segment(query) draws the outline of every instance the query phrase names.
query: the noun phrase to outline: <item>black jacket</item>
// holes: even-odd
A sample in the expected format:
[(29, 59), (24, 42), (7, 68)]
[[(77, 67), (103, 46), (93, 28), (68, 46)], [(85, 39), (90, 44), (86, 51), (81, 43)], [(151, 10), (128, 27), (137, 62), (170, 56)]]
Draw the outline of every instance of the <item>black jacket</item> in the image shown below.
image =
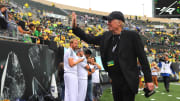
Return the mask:
[[(139, 35), (136, 32), (132, 31), (122, 31), (120, 37), (120, 41), (118, 45), (118, 54), (120, 69), (122, 71), (123, 75), (129, 86), (134, 93), (137, 93), (138, 91), (139, 77), (139, 70), (137, 66), (137, 58), (138, 58), (142, 67), (142, 70), (144, 74), (145, 80), (145, 82), (152, 82), (151, 70), (150, 69), (148, 61), (146, 55), (144, 51), (144, 46)], [(95, 44), (100, 46), (100, 49), (101, 57), (104, 69), (108, 72), (109, 72), (109, 69), (107, 65), (106, 56), (106, 52), (108, 49), (108, 45), (107, 45), (109, 41), (112, 37), (113, 35), (111, 31), (104, 32), (102, 36), (91, 36), (87, 34), (79, 28), (74, 28), (73, 30), (74, 34), (75, 34), (83, 40), (90, 44)]]
[(4, 18), (0, 17), (0, 29), (5, 29), (3, 30), (7, 29), (8, 25), (8, 23)]

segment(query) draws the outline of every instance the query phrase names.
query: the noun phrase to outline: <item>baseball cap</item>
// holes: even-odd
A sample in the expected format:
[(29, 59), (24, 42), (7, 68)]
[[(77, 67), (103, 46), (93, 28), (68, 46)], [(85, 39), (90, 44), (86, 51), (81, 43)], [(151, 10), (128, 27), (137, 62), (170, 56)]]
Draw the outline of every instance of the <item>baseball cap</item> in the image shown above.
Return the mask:
[(105, 16), (101, 17), (105, 20), (112, 21), (110, 20), (116, 19), (120, 20), (124, 22), (125, 22), (125, 19), (123, 13), (119, 11), (114, 11), (111, 13), (107, 16)]

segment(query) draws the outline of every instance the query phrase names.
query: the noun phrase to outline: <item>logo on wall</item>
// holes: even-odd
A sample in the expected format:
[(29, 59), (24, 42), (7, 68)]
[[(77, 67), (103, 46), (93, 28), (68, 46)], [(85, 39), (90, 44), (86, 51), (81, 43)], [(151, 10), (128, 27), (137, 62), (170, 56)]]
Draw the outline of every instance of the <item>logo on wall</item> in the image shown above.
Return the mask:
[(7, 56), (7, 59), (5, 60), (5, 64), (0, 64), (2, 72), (1, 83), (0, 99), (7, 99), (7, 98), (13, 101), (13, 100), (17, 98), (21, 98), (23, 96), (25, 89), (25, 84), (24, 75), (23, 75), (21, 67), (19, 62), (18, 57), (14, 52), (9, 52)]

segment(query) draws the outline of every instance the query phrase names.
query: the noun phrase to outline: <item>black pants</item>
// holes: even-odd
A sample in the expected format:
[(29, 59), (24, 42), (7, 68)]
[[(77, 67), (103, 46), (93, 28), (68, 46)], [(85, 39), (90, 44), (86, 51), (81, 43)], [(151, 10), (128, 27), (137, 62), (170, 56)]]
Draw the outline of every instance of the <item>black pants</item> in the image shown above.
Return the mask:
[(165, 86), (166, 91), (169, 91), (169, 89), (170, 77), (168, 76), (163, 76), (164, 88)]
[(112, 89), (114, 101), (134, 101), (135, 99), (135, 93), (132, 93), (132, 91), (129, 87), (121, 72), (119, 71), (112, 71), (114, 72), (110, 72), (109, 75), (112, 80)]

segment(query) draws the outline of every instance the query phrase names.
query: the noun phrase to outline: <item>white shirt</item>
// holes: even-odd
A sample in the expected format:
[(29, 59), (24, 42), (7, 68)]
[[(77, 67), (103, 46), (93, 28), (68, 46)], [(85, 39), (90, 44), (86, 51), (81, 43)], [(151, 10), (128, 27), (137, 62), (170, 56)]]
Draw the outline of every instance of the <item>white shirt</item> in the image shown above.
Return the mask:
[(172, 62), (166, 63), (164, 62), (160, 62), (162, 63), (161, 72), (162, 73), (167, 73), (171, 74), (172, 72), (170, 67)]
[[(158, 74), (157, 69), (154, 67), (151, 68), (151, 69), (152, 74), (152, 75), (157, 76)], [(156, 71), (154, 72), (152, 72), (152, 71)]]
[(84, 58), (84, 61), (80, 62), (77, 66), (77, 71), (78, 69), (77, 73), (78, 71), (78, 79), (82, 79), (87, 80), (88, 78), (88, 72), (85, 67), (87, 66), (87, 61), (85, 57), (77, 57), (80, 59)]
[(64, 56), (64, 72), (67, 73), (72, 73), (77, 75), (77, 65), (76, 65), (72, 67), (70, 67), (68, 59), (71, 58), (73, 58), (75, 62), (76, 60), (77, 62), (78, 58), (76, 54), (72, 49), (73, 48), (68, 48), (65, 53)]
[(99, 72), (99, 68), (95, 65), (93, 65), (93, 66), (95, 70), (95, 71), (92, 75), (92, 82), (95, 83), (100, 83)]

